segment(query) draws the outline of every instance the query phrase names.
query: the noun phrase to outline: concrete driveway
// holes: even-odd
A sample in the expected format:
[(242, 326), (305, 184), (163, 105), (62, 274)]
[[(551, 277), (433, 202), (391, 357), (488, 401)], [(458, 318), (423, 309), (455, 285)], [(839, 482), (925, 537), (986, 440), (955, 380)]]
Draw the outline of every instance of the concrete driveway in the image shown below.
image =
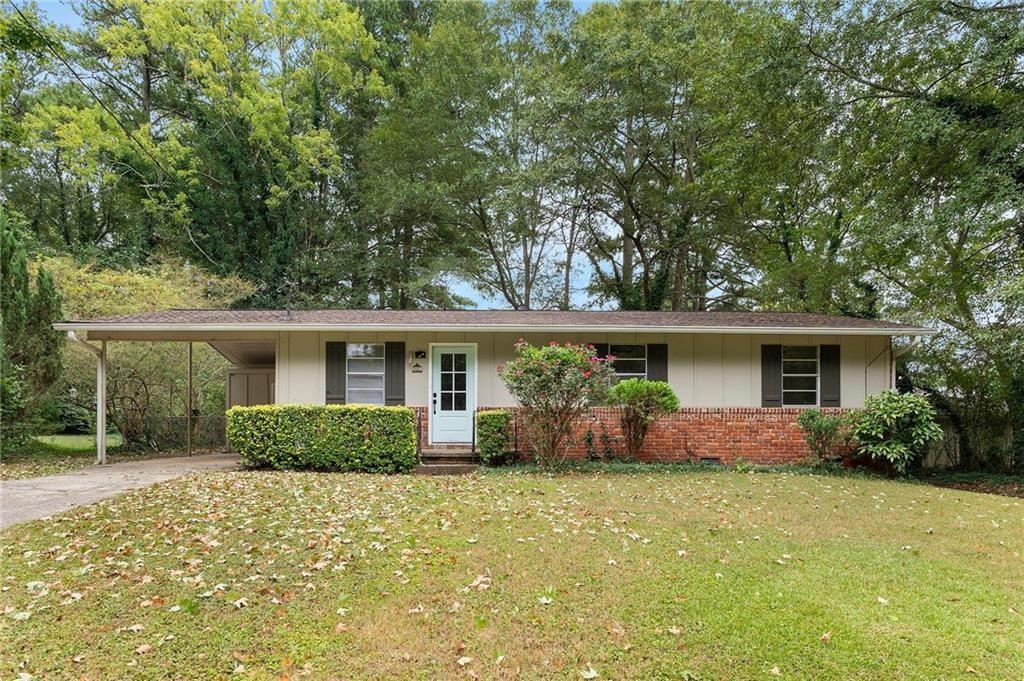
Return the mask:
[(196, 472), (231, 469), (238, 466), (240, 460), (236, 454), (210, 454), (190, 457), (159, 458), (95, 466), (70, 473), (19, 480), (0, 481), (0, 528), (18, 523), (45, 517), (76, 507), (96, 502), (131, 490)]

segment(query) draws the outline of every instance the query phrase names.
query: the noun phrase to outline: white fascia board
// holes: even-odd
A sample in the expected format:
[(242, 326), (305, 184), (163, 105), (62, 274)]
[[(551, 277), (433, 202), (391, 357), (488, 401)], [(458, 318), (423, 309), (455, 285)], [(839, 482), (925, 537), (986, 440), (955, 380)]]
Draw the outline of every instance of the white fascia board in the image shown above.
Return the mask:
[(548, 332), (557, 333), (578, 333), (582, 332), (615, 333), (772, 335), (834, 335), (851, 336), (878, 335), (901, 336), (931, 336), (937, 333), (935, 329), (921, 328), (898, 329), (881, 327), (847, 328), (825, 327), (731, 327), (709, 326), (638, 326), (520, 325), (477, 325), (473, 324), (445, 325), (428, 324), (412, 325), (347, 324), (343, 325), (286, 323), (256, 324), (206, 324), (61, 322), (53, 325), (54, 329), (63, 331), (128, 332), (132, 331), (145, 332), (176, 331), (181, 332), (249, 332), (354, 331), (367, 330), (385, 332), (439, 332), (466, 331), (512, 333)]

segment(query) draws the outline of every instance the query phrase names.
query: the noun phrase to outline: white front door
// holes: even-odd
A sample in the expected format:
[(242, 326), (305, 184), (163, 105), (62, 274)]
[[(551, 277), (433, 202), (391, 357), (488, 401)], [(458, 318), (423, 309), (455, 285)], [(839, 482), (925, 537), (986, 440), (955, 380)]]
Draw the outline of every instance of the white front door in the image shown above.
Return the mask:
[(431, 349), (431, 381), (429, 439), (433, 443), (470, 443), (473, 437), (473, 420), (476, 407), (476, 347), (471, 345), (433, 345)]

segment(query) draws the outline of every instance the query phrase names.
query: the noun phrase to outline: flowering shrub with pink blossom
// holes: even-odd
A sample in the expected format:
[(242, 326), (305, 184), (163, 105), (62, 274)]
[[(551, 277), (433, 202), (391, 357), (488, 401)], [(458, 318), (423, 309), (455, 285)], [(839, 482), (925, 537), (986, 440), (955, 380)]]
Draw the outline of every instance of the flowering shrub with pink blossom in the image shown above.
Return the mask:
[(515, 345), (517, 357), (497, 369), (499, 374), (520, 406), (523, 426), (528, 444), (540, 465), (557, 466), (564, 463), (579, 420), (589, 407), (603, 402), (614, 378), (613, 357), (598, 357), (593, 346), (552, 342), (545, 346), (534, 346), (520, 339)]

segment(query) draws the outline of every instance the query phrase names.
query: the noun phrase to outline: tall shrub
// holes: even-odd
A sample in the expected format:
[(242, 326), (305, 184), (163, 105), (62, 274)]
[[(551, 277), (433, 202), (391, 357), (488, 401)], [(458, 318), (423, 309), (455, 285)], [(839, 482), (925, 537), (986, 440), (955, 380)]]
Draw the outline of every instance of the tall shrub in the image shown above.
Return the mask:
[(941, 440), (943, 433), (935, 418), (935, 410), (922, 393), (900, 393), (894, 390), (887, 390), (866, 398), (863, 409), (854, 414), (852, 433), (860, 451), (877, 460), (881, 459), (890, 463), (896, 472), (904, 473), (909, 465), (923, 456), (930, 442)]
[(512, 436), (511, 432), (512, 414), (507, 410), (489, 410), (476, 413), (477, 431), (477, 445), (481, 461), (486, 465), (499, 465), (508, 461), (512, 455)]
[(643, 444), (651, 424), (660, 417), (675, 411), (679, 408), (678, 398), (668, 383), (661, 381), (652, 381), (636, 378), (620, 381), (611, 388), (608, 401), (610, 405), (620, 408), (620, 422), (629, 459), (636, 459)]
[(499, 374), (520, 406), (526, 443), (542, 466), (556, 466), (564, 463), (577, 425), (583, 413), (592, 405), (601, 403), (606, 396), (614, 374), (611, 357), (598, 357), (593, 346), (567, 343), (562, 345), (553, 342), (545, 346), (534, 346), (521, 340), (515, 346), (517, 356), (499, 369)]
[(817, 464), (835, 460), (841, 457), (840, 445), (848, 442), (847, 421), (841, 414), (826, 414), (817, 409), (805, 409), (798, 415), (797, 422), (804, 434), (804, 438), (811, 453), (812, 458)]

